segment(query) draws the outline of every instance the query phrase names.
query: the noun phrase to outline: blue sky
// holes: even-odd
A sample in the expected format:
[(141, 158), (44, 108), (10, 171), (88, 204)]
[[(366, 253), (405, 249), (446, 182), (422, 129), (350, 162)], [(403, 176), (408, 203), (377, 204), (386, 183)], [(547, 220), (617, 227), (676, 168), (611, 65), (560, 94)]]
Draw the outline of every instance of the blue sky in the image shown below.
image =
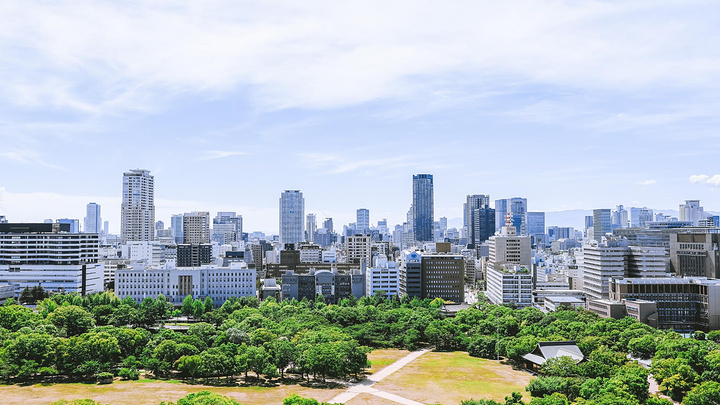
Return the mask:
[(86, 202), (97, 201), (117, 233), (122, 172), (131, 168), (148, 168), (156, 177), (157, 218), (169, 222), (169, 214), (195, 210), (234, 210), (244, 215), (246, 229), (277, 232), (278, 196), (283, 189), (302, 189), (306, 199), (306, 211), (331, 216), (340, 224), (353, 221), (355, 208), (370, 208), (372, 222), (385, 217), (393, 224), (402, 222), (411, 200), (411, 174), (432, 173), (435, 177), (436, 216), (459, 217), (466, 194), (485, 193), (495, 198), (527, 197), (530, 210), (609, 208), (621, 204), (674, 210), (685, 199), (701, 199), (706, 209), (718, 210), (720, 123), (720, 6), (714, 1), (552, 1), (484, 2), (366, 1), (259, 2), (218, 1), (194, 2), (4, 2), (0, 7), (0, 214), (14, 221), (37, 221), (46, 218), (83, 217)]

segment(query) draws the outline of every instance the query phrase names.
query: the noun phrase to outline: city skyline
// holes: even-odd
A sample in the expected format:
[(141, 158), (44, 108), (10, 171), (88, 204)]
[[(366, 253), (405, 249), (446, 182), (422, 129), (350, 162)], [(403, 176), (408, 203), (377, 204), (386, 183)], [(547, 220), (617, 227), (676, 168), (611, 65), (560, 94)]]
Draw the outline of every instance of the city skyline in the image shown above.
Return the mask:
[[(462, 203), (468, 194), (486, 194), (494, 198), (527, 197), (530, 211), (607, 208), (619, 205), (674, 209), (684, 199), (700, 199), (712, 210), (719, 193), (720, 174), (709, 165), (720, 145), (716, 132), (718, 87), (714, 78), (720, 55), (709, 39), (717, 36), (717, 3), (701, 1), (679, 5), (673, 2), (560, 4), (539, 1), (513, 4), (468, 3), (444, 4), (365, 4), (361, 7), (308, 3), (257, 9), (247, 21), (242, 4), (207, 2), (200, 14), (192, 7), (150, 4), (143, 16), (120, 4), (22, 3), (0, 10), (6, 25), (0, 35), (5, 91), (0, 92), (0, 173), (10, 173), (0, 178), (0, 213), (15, 221), (40, 221), (45, 218), (84, 217), (82, 208), (90, 202), (100, 203), (113, 233), (119, 233), (118, 173), (133, 167), (149, 169), (157, 178), (157, 218), (168, 222), (170, 215), (194, 210), (235, 211), (246, 217), (246, 228), (277, 233), (276, 195), (285, 189), (303, 189), (309, 212), (325, 213), (339, 224), (351, 222), (356, 208), (367, 207), (376, 219), (401, 224), (411, 200), (407, 178), (416, 172), (435, 175), (435, 217), (462, 218)], [(202, 184), (214, 193), (188, 193), (187, 184)], [(226, 186), (233, 175), (242, 177), (243, 189)]]

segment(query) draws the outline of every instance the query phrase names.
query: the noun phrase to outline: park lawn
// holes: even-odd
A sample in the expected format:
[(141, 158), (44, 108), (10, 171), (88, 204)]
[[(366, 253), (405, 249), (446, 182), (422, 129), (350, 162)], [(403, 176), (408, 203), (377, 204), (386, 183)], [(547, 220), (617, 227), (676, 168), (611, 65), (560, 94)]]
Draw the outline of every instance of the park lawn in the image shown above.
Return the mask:
[(61, 399), (74, 400), (72, 399), (90, 398), (103, 404), (114, 405), (157, 405), (162, 401), (176, 401), (190, 393), (206, 390), (214, 392), (236, 399), (244, 405), (259, 405), (282, 404), (283, 399), (293, 393), (306, 397), (312, 397), (322, 401), (327, 401), (343, 391), (343, 389), (329, 389), (309, 388), (296, 385), (283, 385), (276, 387), (217, 387), (198, 385), (176, 384), (160, 381), (146, 382), (116, 381), (112, 384), (106, 385), (84, 384), (63, 384), (22, 386), (16, 385), (4, 386), (0, 389), (2, 396), (0, 403), (10, 405), (47, 405)]
[(371, 363), (371, 367), (367, 371), (368, 374), (373, 374), (377, 372), (398, 360), (408, 355), (410, 352), (406, 350), (392, 349), (378, 349), (368, 353), (368, 359)]
[(409, 364), (373, 386), (375, 388), (421, 402), (457, 405), (463, 400), (474, 399), (492, 399), (503, 402), (504, 397), (515, 391), (522, 393), (527, 400), (530, 395), (525, 392), (525, 388), (533, 377), (525, 372), (515, 370), (496, 361), (471, 357), (465, 352), (429, 352)]

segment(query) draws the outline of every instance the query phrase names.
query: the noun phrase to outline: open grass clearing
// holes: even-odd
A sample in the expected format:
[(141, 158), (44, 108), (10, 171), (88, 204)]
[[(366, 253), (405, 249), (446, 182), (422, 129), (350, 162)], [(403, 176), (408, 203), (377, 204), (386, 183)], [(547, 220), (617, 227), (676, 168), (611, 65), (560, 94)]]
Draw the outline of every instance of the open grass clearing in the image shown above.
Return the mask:
[(143, 382), (116, 381), (109, 385), (81, 384), (64, 384), (21, 386), (17, 385), (3, 386), (0, 390), (2, 394), (2, 403), (8, 405), (47, 405), (61, 399), (71, 400), (85, 398), (90, 398), (103, 404), (116, 405), (156, 405), (163, 401), (176, 401), (190, 393), (206, 390), (214, 392), (236, 399), (244, 405), (259, 405), (282, 404), (283, 399), (293, 393), (306, 397), (312, 397), (322, 401), (328, 401), (344, 389), (330, 389), (310, 388), (297, 385), (283, 385), (276, 387), (221, 387), (168, 383), (163, 381)]
[(368, 374), (374, 374), (398, 360), (408, 355), (410, 352), (406, 350), (392, 349), (377, 349), (368, 354), (368, 359), (371, 363), (371, 367), (367, 371)]
[(357, 396), (346, 403), (346, 405), (398, 405), (398, 403), (387, 399), (381, 398), (377, 396), (367, 393), (362, 393)]
[(405, 397), (419, 402), (458, 405), (462, 400), (473, 399), (492, 399), (501, 401), (513, 391), (521, 392), (527, 400), (530, 395), (525, 391), (525, 387), (533, 377), (527, 373), (513, 369), (496, 361), (471, 357), (465, 352), (429, 352), (409, 364), (400, 370), (376, 384), (374, 388)]

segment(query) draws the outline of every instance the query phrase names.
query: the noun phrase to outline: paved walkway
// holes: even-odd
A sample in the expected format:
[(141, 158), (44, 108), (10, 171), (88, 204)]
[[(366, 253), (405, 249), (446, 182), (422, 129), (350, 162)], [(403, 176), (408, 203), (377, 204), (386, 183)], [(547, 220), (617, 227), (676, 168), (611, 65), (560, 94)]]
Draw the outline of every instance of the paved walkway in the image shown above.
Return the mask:
[(345, 391), (341, 393), (329, 401), (331, 403), (345, 403), (358, 395), (362, 393), (367, 393), (405, 405), (423, 405), (422, 403), (390, 393), (373, 388), (373, 385), (397, 371), (429, 351), (428, 349), (424, 350), (413, 352), (389, 365), (378, 372), (369, 376), (365, 379), (357, 383), (352, 385)]

